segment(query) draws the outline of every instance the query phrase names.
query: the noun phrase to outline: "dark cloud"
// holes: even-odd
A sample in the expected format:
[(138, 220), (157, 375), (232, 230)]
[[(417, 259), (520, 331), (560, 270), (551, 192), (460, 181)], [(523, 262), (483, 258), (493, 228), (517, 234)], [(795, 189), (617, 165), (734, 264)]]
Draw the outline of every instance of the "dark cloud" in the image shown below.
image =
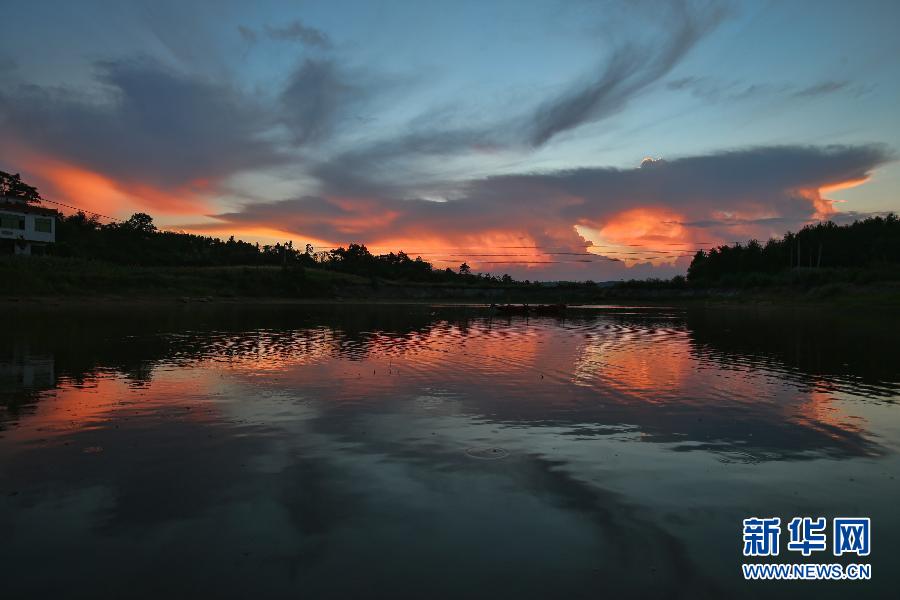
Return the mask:
[(358, 146), (312, 166), (311, 171), (323, 184), (326, 190), (334, 194), (401, 195), (412, 183), (424, 180), (429, 185), (434, 186), (435, 182), (431, 173), (434, 165), (427, 161), (435, 157), (452, 157), (467, 153), (488, 152), (493, 149), (509, 149), (509, 140), (501, 137), (501, 133), (485, 128), (472, 127), (467, 128), (432, 130), (428, 128), (410, 131), (392, 138)]
[(278, 27), (268, 25), (264, 28), (267, 36), (274, 40), (298, 42), (308, 46), (318, 47), (324, 49), (330, 49), (332, 45), (330, 39), (326, 33), (316, 28), (307, 25), (298, 19), (284, 26)]
[(749, 83), (737, 80), (729, 81), (722, 81), (711, 78), (695, 78), (691, 77), (672, 82), (668, 85), (669, 89), (687, 91), (697, 98), (714, 103), (732, 103), (754, 99), (773, 99), (793, 97), (801, 89), (792, 84), (778, 83)]
[(695, 86), (705, 78), (690, 76), (669, 81), (666, 85), (667, 88), (671, 90), (680, 90), (689, 89)]
[(323, 31), (305, 24), (299, 19), (282, 26), (267, 25), (259, 32), (251, 27), (243, 25), (237, 27), (239, 33), (244, 40), (251, 45), (256, 43), (261, 36), (277, 41), (295, 42), (305, 46), (328, 50), (332, 49), (332, 43), (329, 36)]
[[(379, 109), (378, 101), (396, 92), (396, 82), (355, 71), (334, 58), (304, 59), (286, 80), (284, 87), (264, 100), (241, 91), (225, 74), (208, 79), (185, 74), (145, 60), (107, 62), (99, 66), (99, 81), (109, 94), (104, 98), (73, 95), (71, 91), (34, 87), (0, 91), (0, 115), (14, 138), (45, 153), (83, 164), (112, 177), (147, 180), (163, 186), (199, 178), (220, 178), (239, 171), (281, 164), (290, 157), (299, 161), (297, 146), (316, 145), (319, 152), (306, 154), (329, 157), (321, 146), (360, 123), (364, 113)], [(348, 192), (391, 197), (400, 196), (410, 180), (433, 178), (423, 160), (435, 156), (453, 157), (473, 152), (526, 152), (561, 132), (609, 116), (666, 73), (723, 17), (722, 9), (690, 3), (666, 9), (658, 23), (668, 23), (652, 41), (640, 46), (618, 46), (599, 73), (564, 93), (500, 120), (468, 120), (432, 114), (411, 122), (403, 133), (386, 139), (354, 143), (352, 149), (305, 167), (321, 180), (325, 193)], [(332, 45), (326, 34), (298, 20), (283, 26), (267, 26), (260, 30), (238, 25), (238, 32), (251, 46), (263, 36), (327, 49)], [(195, 44), (169, 44), (173, 54), (186, 60), (197, 54)], [(288, 130), (293, 147), (276, 142), (280, 126)], [(184, 41), (182, 33), (167, 37)]]
[(142, 181), (164, 186), (173, 186), (199, 178), (219, 178), (240, 170), (281, 163), (284, 158), (275, 147), (260, 136), (273, 124), (254, 99), (225, 83), (186, 75), (147, 60), (103, 62), (98, 65), (98, 78), (106, 93), (103, 97), (74, 94), (71, 90), (29, 86), (0, 91), (0, 121), (9, 136), (36, 151), (91, 168), (112, 177)]
[(770, 218), (746, 219), (708, 219), (675, 223), (688, 227), (709, 229), (707, 228), (744, 227), (748, 225), (755, 226), (781, 226), (795, 223), (796, 219), (784, 217), (768, 217)]
[(510, 116), (487, 122), (434, 111), (420, 116), (400, 135), (363, 144), (321, 163), (314, 170), (330, 190), (337, 192), (357, 192), (376, 189), (388, 194), (396, 193), (396, 184), (383, 178), (386, 173), (399, 174), (406, 180), (417, 178), (416, 169), (424, 159), (431, 157), (449, 157), (473, 153), (528, 152), (546, 143), (556, 135), (588, 123), (600, 121), (619, 112), (633, 99), (671, 71), (701, 39), (712, 31), (729, 12), (722, 5), (685, 2), (666, 7), (661, 15), (654, 15), (664, 26), (645, 43), (614, 45), (610, 57), (582, 81), (563, 92), (546, 99), (535, 107), (519, 110)]
[(705, 77), (695, 77), (691, 76), (670, 81), (665, 85), (670, 90), (687, 92), (697, 98), (713, 103), (724, 102), (735, 102), (755, 97), (774, 97), (786, 94), (790, 94), (796, 87), (785, 84), (775, 84), (747, 83), (740, 81), (723, 81)]
[[(96, 86), (90, 92), (44, 86), (20, 85), (0, 89), (0, 120), (4, 133), (3, 145), (11, 144), (101, 173), (122, 183), (147, 183), (161, 189), (173, 190), (190, 181), (214, 182), (241, 171), (279, 166), (289, 162), (304, 168), (299, 146), (326, 143), (337, 133), (360, 122), (355, 111), (377, 105), (376, 99), (386, 95), (387, 85), (334, 60), (308, 59), (300, 63), (274, 95), (253, 95), (232, 84), (227, 77), (208, 78), (183, 72), (147, 59), (101, 62), (96, 65)], [(291, 135), (285, 144), (284, 129)]]
[(783, 99), (810, 99), (843, 91), (856, 90), (857, 95), (865, 90), (860, 86), (852, 86), (849, 81), (840, 81), (828, 80), (804, 86), (784, 83), (748, 83), (737, 80), (727, 81), (718, 80), (713, 78), (688, 76), (670, 81), (665, 85), (670, 90), (687, 92), (698, 98), (710, 102), (735, 102), (754, 98)]
[(666, 215), (679, 215), (678, 223), (713, 227), (717, 215), (729, 214), (735, 219), (760, 219), (755, 225), (772, 225), (761, 219), (777, 219), (778, 227), (809, 221), (820, 208), (812, 200), (820, 187), (861, 178), (892, 157), (880, 146), (836, 146), (823, 148), (787, 146), (748, 149), (694, 157), (658, 161), (631, 169), (593, 168), (492, 177), (464, 182), (453, 190), (456, 199), (440, 202), (415, 198), (310, 196), (276, 202), (247, 204), (240, 211), (215, 215), (227, 224), (246, 227), (267, 226), (340, 243), (351, 241), (382, 243), (394, 239), (438, 239), (450, 245), (500, 235), (532, 245), (582, 252), (590, 245), (576, 233), (575, 225), (601, 229), (629, 210), (644, 209), (661, 224), (667, 224)]
[[(779, 230), (795, 227), (798, 223), (796, 218), (784, 217), (767, 217), (769, 218), (746, 219), (737, 218), (721, 219), (708, 219), (693, 221), (677, 222), (677, 224), (692, 228), (707, 229), (743, 228), (752, 227), (773, 227)], [(846, 224), (872, 217), (884, 217), (893, 213), (882, 211), (861, 212), (857, 211), (835, 212), (827, 218), (837, 224)]]
[(793, 93), (793, 97), (812, 97), (824, 95), (843, 90), (849, 86), (849, 82), (845, 81), (825, 81), (820, 83), (803, 88), (798, 90)]
[(645, 46), (626, 45), (617, 49), (596, 75), (561, 95), (542, 104), (533, 117), (533, 127), (528, 141), (535, 146), (540, 146), (556, 135), (586, 123), (600, 120), (618, 112), (635, 96), (669, 73), (699, 41), (717, 26), (727, 13), (721, 6), (708, 7), (682, 6), (668, 14), (669, 29), (653, 43)]
[(294, 71), (280, 97), (283, 110), (282, 119), (293, 134), (295, 142), (303, 144), (322, 140), (332, 133), (339, 124), (342, 118), (347, 116), (347, 109), (357, 104), (368, 96), (367, 91), (349, 81), (351, 77), (339, 68), (335, 62), (330, 60), (306, 60)]

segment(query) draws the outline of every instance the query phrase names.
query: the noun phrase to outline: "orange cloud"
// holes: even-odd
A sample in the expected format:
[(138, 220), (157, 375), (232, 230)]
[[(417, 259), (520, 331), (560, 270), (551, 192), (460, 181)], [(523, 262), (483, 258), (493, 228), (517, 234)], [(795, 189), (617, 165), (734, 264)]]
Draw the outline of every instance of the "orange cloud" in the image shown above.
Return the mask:
[[(101, 173), (48, 156), (38, 155), (19, 148), (17, 152), (21, 161), (21, 169), (30, 181), (34, 181), (48, 201), (61, 203), (87, 211), (118, 218), (123, 218), (136, 211), (149, 211), (155, 214), (193, 214), (209, 211), (210, 205), (203, 195), (209, 185), (207, 181), (198, 179), (176, 189), (166, 190), (151, 184), (134, 181), (118, 181)], [(72, 210), (64, 207), (59, 207), (66, 213)]]
[(811, 201), (815, 209), (814, 219), (820, 220), (827, 219), (836, 213), (837, 209), (834, 206), (835, 200), (826, 198), (824, 194), (829, 194), (834, 192), (859, 186), (866, 182), (870, 179), (869, 175), (861, 178), (856, 178), (821, 186), (817, 189), (813, 190), (801, 190), (800, 193), (803, 197)]
[(430, 232), (415, 237), (387, 238), (378, 239), (368, 246), (373, 253), (380, 254), (402, 250), (414, 258), (418, 256), (434, 264), (438, 268), (451, 267), (454, 271), (464, 261), (473, 269), (479, 271), (501, 271), (505, 265), (516, 265), (527, 270), (546, 268), (555, 261), (553, 255), (538, 247), (534, 239), (520, 233), (497, 230), (489, 230), (467, 235), (452, 234), (442, 237)]
[(165, 228), (171, 230), (205, 236), (217, 237), (226, 239), (232, 236), (247, 242), (272, 245), (289, 241), (294, 242), (294, 247), (302, 250), (306, 243), (313, 245), (316, 251), (335, 248), (334, 243), (274, 227), (251, 225), (212, 223), (175, 225)]
[(684, 216), (667, 208), (650, 206), (625, 210), (612, 215), (608, 219), (598, 230), (588, 227), (579, 227), (585, 237), (594, 242), (590, 252), (619, 259), (628, 266), (649, 262), (656, 266), (663, 264), (673, 265), (680, 257), (690, 254), (699, 242), (695, 241), (691, 230), (682, 224), (685, 220)]

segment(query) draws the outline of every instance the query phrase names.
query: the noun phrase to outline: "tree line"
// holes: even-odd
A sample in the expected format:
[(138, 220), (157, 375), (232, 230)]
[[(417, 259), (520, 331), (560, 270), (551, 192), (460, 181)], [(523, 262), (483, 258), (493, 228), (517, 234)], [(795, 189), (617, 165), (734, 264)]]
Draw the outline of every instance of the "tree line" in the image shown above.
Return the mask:
[(484, 283), (517, 284), (509, 275), (473, 274), (465, 262), (457, 270), (437, 268), (420, 257), (413, 258), (402, 252), (373, 255), (364, 244), (356, 244), (318, 252), (309, 244), (296, 248), (292, 241), (265, 245), (237, 240), (232, 236), (226, 240), (215, 237), (157, 229), (151, 216), (145, 213), (136, 213), (125, 221), (104, 223), (81, 212), (70, 215), (59, 215), (57, 221), (57, 241), (50, 251), (57, 256), (100, 260), (117, 264), (140, 266), (278, 266), (288, 269), (317, 268), (369, 277), (413, 282)]
[[(522, 284), (508, 275), (474, 274), (465, 262), (456, 269), (440, 269), (420, 257), (412, 258), (402, 251), (374, 256), (363, 243), (317, 252), (309, 243), (298, 249), (291, 241), (267, 245), (236, 240), (233, 236), (227, 239), (157, 229), (149, 215), (138, 212), (125, 221), (104, 224), (80, 212), (69, 216), (60, 215), (57, 224), (57, 242), (51, 252), (58, 256), (103, 260), (117, 264), (147, 266), (279, 266), (286, 268), (319, 268), (373, 278), (419, 282)], [(678, 276), (669, 283), (678, 287), (741, 283), (752, 280), (765, 284), (765, 278), (789, 271), (826, 271), (835, 269), (900, 268), (900, 221), (895, 214), (865, 218), (843, 227), (829, 221), (807, 226), (797, 232), (788, 232), (780, 239), (770, 239), (764, 245), (757, 240), (698, 251), (689, 266), (686, 279)]]
[(771, 239), (764, 244), (754, 239), (745, 244), (724, 245), (705, 251), (697, 251), (687, 271), (687, 280), (694, 284), (716, 284), (724, 280), (745, 278), (752, 275), (772, 275), (793, 270), (857, 269), (880, 268), (896, 269), (900, 264), (900, 221), (894, 213), (884, 216), (871, 217), (840, 226), (832, 222), (824, 222), (806, 226), (796, 233), (788, 232), (780, 239)]

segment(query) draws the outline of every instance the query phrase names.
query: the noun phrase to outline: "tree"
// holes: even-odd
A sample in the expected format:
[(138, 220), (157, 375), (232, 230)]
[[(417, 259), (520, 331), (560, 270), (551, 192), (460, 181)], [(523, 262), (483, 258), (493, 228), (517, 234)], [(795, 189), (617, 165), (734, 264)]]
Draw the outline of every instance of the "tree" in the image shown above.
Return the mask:
[(149, 215), (145, 213), (135, 213), (121, 224), (122, 227), (133, 231), (147, 234), (156, 232), (157, 228), (153, 223), (153, 218)]
[(22, 199), (31, 203), (38, 203), (43, 199), (35, 187), (29, 185), (23, 182), (19, 174), (11, 174), (0, 170), (0, 196), (4, 196)]
[(459, 269), (459, 273), (462, 275), (466, 275), (470, 274), (470, 266), (466, 263), (465, 262), (460, 265)]

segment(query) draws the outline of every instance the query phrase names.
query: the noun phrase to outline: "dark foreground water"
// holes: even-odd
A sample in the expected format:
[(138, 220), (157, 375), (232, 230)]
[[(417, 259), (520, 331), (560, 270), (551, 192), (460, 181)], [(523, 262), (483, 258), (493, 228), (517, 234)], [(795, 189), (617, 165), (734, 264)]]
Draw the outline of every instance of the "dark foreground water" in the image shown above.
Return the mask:
[[(154, 309), (5, 311), (0, 339), (0, 597), (485, 598), (754, 597), (898, 597), (900, 550), (900, 367), (897, 316), (742, 310), (601, 308), (573, 310), (566, 318), (498, 318), (477, 307), (202, 306)], [(744, 582), (741, 572), (742, 519), (753, 516), (871, 516), (873, 553), (865, 560), (814, 553), (813, 562), (871, 562), (871, 582)], [(802, 554), (785, 550), (785, 529), (777, 562), (803, 562)]]

